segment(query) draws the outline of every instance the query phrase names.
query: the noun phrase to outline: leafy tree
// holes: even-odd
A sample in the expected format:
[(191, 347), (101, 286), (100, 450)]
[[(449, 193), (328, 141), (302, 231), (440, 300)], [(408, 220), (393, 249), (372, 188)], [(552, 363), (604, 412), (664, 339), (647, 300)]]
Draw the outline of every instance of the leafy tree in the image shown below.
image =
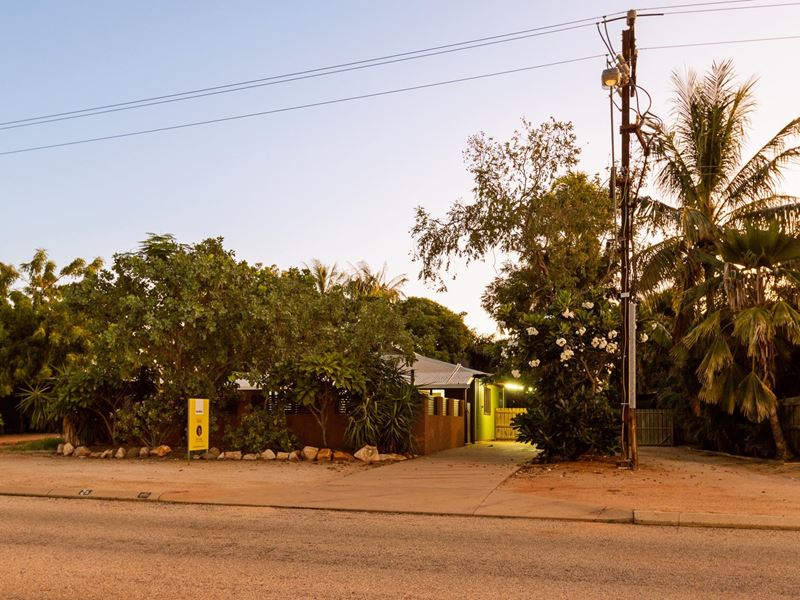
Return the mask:
[[(436, 281), (443, 287), (442, 271), (449, 270), (452, 259), (479, 260), (494, 250), (519, 256), (521, 263), (547, 268), (547, 255), (556, 245), (546, 243), (553, 240), (547, 234), (555, 216), (552, 205), (541, 200), (552, 190), (556, 180), (577, 163), (579, 152), (571, 124), (551, 120), (535, 128), (523, 118), (523, 130), (514, 132), (509, 141), (501, 142), (482, 133), (469, 137), (464, 159), (474, 180), (474, 202), (455, 201), (444, 219), (434, 218), (422, 206), (416, 209), (415, 224), (411, 232), (416, 241), (415, 259), (421, 262), (420, 278), (429, 281)], [(559, 222), (569, 223), (561, 207)]]
[(700, 400), (719, 405), (730, 414), (737, 408), (753, 422), (769, 421), (777, 453), (783, 460), (792, 457), (785, 440), (778, 415), (778, 400), (774, 392), (777, 377), (776, 360), (780, 341), (800, 346), (800, 314), (791, 302), (796, 290), (791, 285), (800, 283), (800, 239), (781, 232), (776, 224), (766, 229), (748, 227), (745, 231), (727, 230), (717, 243), (720, 258), (714, 258), (714, 268), (723, 274), (698, 286), (690, 296), (705, 298), (712, 286), (724, 293), (725, 303), (712, 311), (683, 338), (683, 344), (689, 348), (702, 347), (703, 358), (696, 372), (701, 382)]
[(463, 320), (465, 313), (457, 314), (440, 304), (430, 299), (418, 297), (411, 297), (399, 303), (398, 307), (405, 321), (407, 329), (413, 337), (415, 351), (426, 356), (454, 363), (462, 362), (468, 359), (468, 352), (475, 336), (473, 332), (467, 327)]

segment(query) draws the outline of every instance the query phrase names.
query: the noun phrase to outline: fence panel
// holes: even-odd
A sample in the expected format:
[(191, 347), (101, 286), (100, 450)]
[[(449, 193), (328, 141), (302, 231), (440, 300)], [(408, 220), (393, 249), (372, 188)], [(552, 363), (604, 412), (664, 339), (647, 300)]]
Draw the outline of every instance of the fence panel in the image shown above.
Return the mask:
[(495, 411), (495, 440), (516, 440), (517, 434), (517, 430), (511, 426), (511, 420), (517, 415), (525, 412), (526, 408), (497, 408)]
[(782, 424), (787, 442), (795, 453), (800, 453), (800, 397), (787, 398), (782, 401), (783, 405), (782, 410)]
[(638, 445), (645, 446), (672, 446), (674, 442), (673, 433), (673, 415), (671, 410), (662, 410), (644, 409), (642, 410), (637, 410), (637, 439)]

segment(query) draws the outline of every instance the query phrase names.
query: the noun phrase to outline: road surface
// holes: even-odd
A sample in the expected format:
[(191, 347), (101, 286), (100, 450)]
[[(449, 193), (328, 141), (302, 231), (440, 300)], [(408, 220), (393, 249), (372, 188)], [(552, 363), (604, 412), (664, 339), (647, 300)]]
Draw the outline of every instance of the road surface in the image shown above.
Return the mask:
[(95, 598), (198, 598), (373, 598), (796, 598), (800, 592), (800, 569), (796, 561), (800, 532), (675, 528), (471, 517), (453, 517), (56, 499), (0, 497), (0, 599)]

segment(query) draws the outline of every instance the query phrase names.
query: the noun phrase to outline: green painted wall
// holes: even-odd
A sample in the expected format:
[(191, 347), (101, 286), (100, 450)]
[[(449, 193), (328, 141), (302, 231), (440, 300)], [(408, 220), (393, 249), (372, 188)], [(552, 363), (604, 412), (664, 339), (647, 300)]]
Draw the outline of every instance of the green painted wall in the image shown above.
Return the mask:
[[(476, 390), (477, 405), (475, 441), (490, 441), (495, 439), (495, 412), (500, 403), (501, 391), (498, 387), (478, 382)], [(487, 403), (490, 408), (487, 416), (486, 409)]]

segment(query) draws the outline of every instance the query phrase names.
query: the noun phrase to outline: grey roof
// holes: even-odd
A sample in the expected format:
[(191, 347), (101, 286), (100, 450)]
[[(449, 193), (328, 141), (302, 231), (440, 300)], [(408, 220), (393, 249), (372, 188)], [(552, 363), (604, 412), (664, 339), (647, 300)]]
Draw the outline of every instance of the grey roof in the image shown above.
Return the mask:
[(418, 388), (433, 389), (464, 389), (471, 386), (473, 379), (489, 375), (489, 373), (450, 363), (444, 361), (423, 356), (415, 353), (415, 363), (408, 368), (414, 372), (414, 383)]

